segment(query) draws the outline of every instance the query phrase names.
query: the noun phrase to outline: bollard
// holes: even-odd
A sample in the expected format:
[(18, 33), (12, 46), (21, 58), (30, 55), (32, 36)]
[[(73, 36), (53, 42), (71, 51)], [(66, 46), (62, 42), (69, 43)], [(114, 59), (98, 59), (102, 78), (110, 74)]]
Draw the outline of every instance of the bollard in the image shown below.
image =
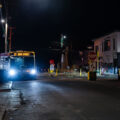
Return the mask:
[(58, 76), (58, 69), (56, 69), (56, 76)]
[(88, 80), (90, 80), (90, 72), (88, 72)]
[(51, 75), (54, 71), (52, 70), (50, 70)]
[(50, 70), (48, 68), (48, 73), (50, 73)]
[(88, 72), (88, 80), (92, 81), (96, 81), (96, 72), (90, 72), (92, 71)]

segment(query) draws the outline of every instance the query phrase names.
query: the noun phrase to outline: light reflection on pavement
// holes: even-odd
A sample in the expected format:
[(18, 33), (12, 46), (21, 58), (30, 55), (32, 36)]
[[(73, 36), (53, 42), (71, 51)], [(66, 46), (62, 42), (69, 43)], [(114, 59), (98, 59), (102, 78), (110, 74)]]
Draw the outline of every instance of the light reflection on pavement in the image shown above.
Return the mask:
[(119, 116), (120, 110), (120, 99), (119, 94), (120, 90), (112, 90), (103, 86), (99, 85), (94, 85), (86, 82), (70, 81), (72, 82), (64, 81), (60, 82), (56, 81), (52, 82), (50, 81), (46, 82), (42, 81), (28, 81), (24, 82), (16, 82), (12, 85), (14, 89), (19, 89), (23, 94), (24, 99), (26, 100), (26, 104), (21, 106), (17, 111), (11, 111), (8, 117), (8, 120), (11, 118), (14, 120), (109, 120), (119, 120), (120, 118), (120, 114)]

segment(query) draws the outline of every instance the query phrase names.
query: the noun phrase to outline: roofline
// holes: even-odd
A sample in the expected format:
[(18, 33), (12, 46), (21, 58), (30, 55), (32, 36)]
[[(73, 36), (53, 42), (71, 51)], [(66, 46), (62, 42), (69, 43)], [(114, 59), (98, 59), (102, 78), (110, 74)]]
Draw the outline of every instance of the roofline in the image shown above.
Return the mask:
[(100, 37), (96, 38), (92, 40), (93, 42), (97, 40), (105, 37), (106, 36), (111, 35), (111, 34), (120, 32), (120, 31), (113, 31), (115, 32), (107, 33), (104, 35)]

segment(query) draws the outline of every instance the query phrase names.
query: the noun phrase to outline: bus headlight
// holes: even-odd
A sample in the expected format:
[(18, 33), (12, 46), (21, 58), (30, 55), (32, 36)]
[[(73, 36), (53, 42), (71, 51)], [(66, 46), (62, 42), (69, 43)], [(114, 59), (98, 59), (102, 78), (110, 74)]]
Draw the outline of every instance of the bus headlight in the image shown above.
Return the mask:
[(13, 69), (12, 68), (9, 72), (10, 77), (11, 76), (15, 76), (16, 75), (16, 71)]
[(33, 69), (29, 72), (33, 75), (35, 75), (36, 74), (36, 70), (34, 69)]

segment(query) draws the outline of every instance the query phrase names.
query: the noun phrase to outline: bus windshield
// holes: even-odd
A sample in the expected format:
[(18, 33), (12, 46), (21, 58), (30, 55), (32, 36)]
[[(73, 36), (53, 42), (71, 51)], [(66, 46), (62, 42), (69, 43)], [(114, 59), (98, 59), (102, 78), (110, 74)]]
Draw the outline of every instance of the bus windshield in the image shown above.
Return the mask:
[(11, 62), (10, 66), (14, 68), (19, 68), (17, 69), (24, 68), (33, 68), (34, 66), (34, 58), (32, 57), (14, 57), (9, 61)]

